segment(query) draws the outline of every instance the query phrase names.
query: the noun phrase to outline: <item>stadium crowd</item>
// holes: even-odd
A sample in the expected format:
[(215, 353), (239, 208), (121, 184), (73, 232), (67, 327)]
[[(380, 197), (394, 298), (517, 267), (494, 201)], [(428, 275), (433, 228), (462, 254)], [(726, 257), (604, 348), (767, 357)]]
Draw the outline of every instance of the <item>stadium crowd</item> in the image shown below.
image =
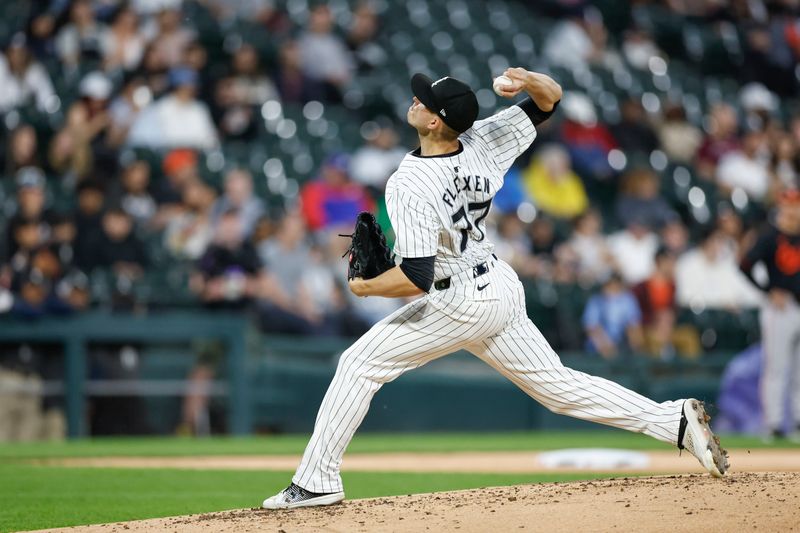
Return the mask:
[[(0, 260), (0, 312), (20, 318), (81, 311), (97, 306), (120, 311), (160, 306), (153, 277), (189, 268), (179, 282), (191, 292), (181, 304), (214, 309), (248, 309), (264, 331), (310, 335), (356, 335), (401, 303), (352, 297), (344, 283), (346, 234), (360, 210), (376, 210), (387, 223), (381, 189), (409, 146), (401, 114), (360, 104), (353, 85), (384, 68), (393, 42), (385, 37), (394, 24), (385, 1), (344, 2), (183, 0), (41, 0), (19, 4), (25, 11), (19, 28), (9, 28), (0, 58), (0, 110), (4, 116), (2, 178), (3, 245)], [(627, 351), (694, 356), (712, 345), (692, 316), (710, 309), (733, 314), (756, 307), (762, 296), (739, 271), (738, 262), (784, 189), (798, 186), (800, 115), (788, 112), (796, 102), (800, 53), (800, 6), (793, 0), (631, 2), (620, 19), (607, 20), (594, 4), (553, 0), (532, 8), (536, 16), (556, 17), (533, 64), (580, 79), (582, 73), (639, 71), (658, 78), (673, 61), (646, 15), (656, 8), (679, 20), (700, 21), (722, 40), (737, 32), (741, 64), (717, 76), (737, 82), (734, 100), (720, 97), (699, 108), (673, 94), (630, 91), (609, 108), (599, 106), (591, 91), (569, 86), (556, 118), (543, 125), (531, 150), (511, 171), (495, 208), (497, 254), (510, 262), (530, 286), (530, 312), (556, 348), (585, 349), (608, 358)], [(211, 163), (237, 142), (247, 150), (261, 142), (271, 101), (286, 106), (341, 108), (362, 133), (361, 145), (320, 154), (315, 177), (277, 194), (264, 193), (271, 169), (259, 173), (227, 156), (222, 164)], [(243, 24), (268, 36), (268, 47), (231, 30)], [(222, 49), (212, 49), (198, 20), (211, 20)], [(550, 326), (536, 312), (547, 307), (560, 310)], [(407, 8), (415, 21), (426, 3), (413, 2)], [(687, 37), (689, 65), (694, 51)]]

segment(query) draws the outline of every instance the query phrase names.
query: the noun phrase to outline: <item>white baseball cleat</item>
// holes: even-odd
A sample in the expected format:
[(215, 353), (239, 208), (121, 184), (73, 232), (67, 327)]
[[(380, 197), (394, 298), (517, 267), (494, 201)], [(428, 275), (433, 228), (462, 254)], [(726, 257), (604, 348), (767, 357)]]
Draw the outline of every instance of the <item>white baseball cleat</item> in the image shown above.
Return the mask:
[(722, 478), (729, 467), (728, 454), (720, 445), (719, 438), (713, 434), (709, 425), (710, 416), (706, 413), (703, 402), (693, 399), (688, 399), (684, 402), (679, 434), (679, 449), (686, 449), (695, 456), (712, 476)]
[(287, 488), (275, 495), (263, 501), (262, 508), (274, 510), (281, 509), (289, 509), (314, 506), (324, 506), (334, 504), (342, 501), (345, 496), (344, 492), (328, 493), (314, 493), (302, 488), (294, 483), (291, 483)]

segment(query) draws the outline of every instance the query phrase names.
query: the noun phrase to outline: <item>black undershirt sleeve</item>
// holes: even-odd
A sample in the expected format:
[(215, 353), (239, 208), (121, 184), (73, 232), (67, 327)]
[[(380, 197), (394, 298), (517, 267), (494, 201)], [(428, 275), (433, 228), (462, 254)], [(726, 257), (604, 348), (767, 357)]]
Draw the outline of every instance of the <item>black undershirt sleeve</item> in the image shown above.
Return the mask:
[(416, 286), (426, 293), (429, 291), (433, 283), (434, 271), (434, 264), (435, 256), (427, 256), (429, 257), (411, 258), (404, 258), (399, 266), (408, 279)]
[(546, 112), (541, 110), (533, 100), (532, 98), (528, 97), (516, 105), (523, 109), (535, 126), (536, 126), (548, 119), (556, 110), (560, 102), (560, 100), (556, 102), (551, 110)]

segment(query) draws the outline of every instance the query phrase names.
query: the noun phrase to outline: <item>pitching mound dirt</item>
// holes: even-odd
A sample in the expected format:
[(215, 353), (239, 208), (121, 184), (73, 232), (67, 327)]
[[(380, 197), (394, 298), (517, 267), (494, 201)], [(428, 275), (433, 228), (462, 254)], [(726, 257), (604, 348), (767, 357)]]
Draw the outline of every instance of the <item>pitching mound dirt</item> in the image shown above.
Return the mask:
[(400, 531), (406, 532), (443, 531), (475, 532), (520, 530), (557, 532), (604, 531), (702, 531), (706, 533), (740, 531), (797, 531), (800, 526), (800, 473), (737, 473), (723, 480), (716, 480), (707, 475), (664, 476), (492, 488), (398, 497), (356, 500), (325, 508), (313, 508), (288, 511), (239, 510), (188, 516), (62, 529), (71, 533), (110, 532), (118, 533), (193, 532), (238, 532), (273, 531), (288, 533), (305, 532), (377, 532)]

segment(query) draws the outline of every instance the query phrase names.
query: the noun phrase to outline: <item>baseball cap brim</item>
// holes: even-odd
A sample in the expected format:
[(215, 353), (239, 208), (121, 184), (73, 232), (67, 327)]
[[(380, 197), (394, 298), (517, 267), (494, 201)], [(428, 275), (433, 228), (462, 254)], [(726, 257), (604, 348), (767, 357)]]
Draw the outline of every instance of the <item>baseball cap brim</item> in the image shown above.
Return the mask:
[(419, 100), (426, 107), (435, 113), (440, 112), (440, 107), (437, 103), (432, 88), (433, 80), (424, 74), (418, 73), (412, 76), (411, 81), (411, 86), (412, 92)]

